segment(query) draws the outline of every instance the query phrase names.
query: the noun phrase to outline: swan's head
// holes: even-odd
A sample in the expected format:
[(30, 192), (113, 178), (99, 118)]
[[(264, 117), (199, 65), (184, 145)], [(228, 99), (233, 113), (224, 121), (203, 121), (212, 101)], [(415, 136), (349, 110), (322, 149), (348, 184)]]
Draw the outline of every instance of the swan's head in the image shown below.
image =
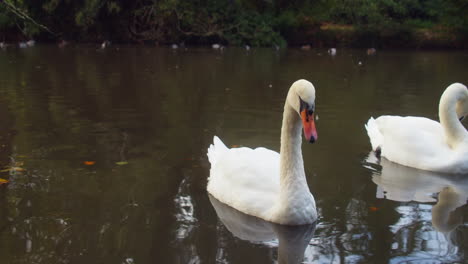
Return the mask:
[(454, 83), (447, 87), (443, 94), (441, 98), (441, 103), (447, 101), (448, 103), (452, 97), (455, 102), (455, 108), (457, 115), (461, 122), (468, 114), (468, 88), (464, 85), (460, 83)]
[(302, 79), (293, 83), (289, 91), (287, 99), (287, 103), (298, 113), (302, 121), (305, 136), (306, 140), (312, 143), (316, 141), (318, 137), (315, 125), (314, 113), (315, 111), (315, 89), (311, 82)]
[(457, 115), (460, 120), (461, 121), (468, 116), (468, 88), (464, 85), (460, 83), (455, 83), (451, 85), (450, 84), (449, 88), (453, 86), (453, 92), (457, 94), (457, 99), (458, 97), (457, 103), (455, 106), (455, 110), (457, 113)]

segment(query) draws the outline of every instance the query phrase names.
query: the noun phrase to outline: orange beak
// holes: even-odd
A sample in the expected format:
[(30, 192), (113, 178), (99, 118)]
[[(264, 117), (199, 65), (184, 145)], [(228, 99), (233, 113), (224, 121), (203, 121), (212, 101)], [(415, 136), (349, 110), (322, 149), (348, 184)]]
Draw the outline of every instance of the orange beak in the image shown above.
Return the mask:
[(308, 115), (308, 114), (305, 108), (301, 113), (301, 117), (303, 125), (304, 133), (306, 140), (312, 143), (316, 141), (318, 137), (315, 124), (314, 114)]

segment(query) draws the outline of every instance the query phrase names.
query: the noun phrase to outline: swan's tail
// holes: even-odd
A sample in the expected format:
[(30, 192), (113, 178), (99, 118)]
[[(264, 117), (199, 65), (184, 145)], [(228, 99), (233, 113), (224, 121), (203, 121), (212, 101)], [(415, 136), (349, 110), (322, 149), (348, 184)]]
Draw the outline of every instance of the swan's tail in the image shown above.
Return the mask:
[(213, 140), (213, 144), (210, 145), (208, 149), (207, 155), (209, 160), (212, 165), (215, 164), (221, 155), (223, 153), (227, 151), (228, 149), (224, 143), (216, 136), (214, 136)]
[(371, 117), (365, 126), (368, 136), (369, 136), (373, 151), (380, 152), (383, 141), (383, 136), (378, 128), (378, 126), (376, 120), (372, 117)]

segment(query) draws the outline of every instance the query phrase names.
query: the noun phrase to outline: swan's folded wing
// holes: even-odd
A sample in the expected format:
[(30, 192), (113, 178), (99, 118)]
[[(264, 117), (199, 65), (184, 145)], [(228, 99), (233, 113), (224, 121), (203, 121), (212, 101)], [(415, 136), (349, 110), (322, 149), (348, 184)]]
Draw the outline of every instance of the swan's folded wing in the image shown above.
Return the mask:
[(207, 189), (218, 200), (246, 213), (261, 217), (260, 213), (267, 211), (274, 204), (274, 200), (279, 190), (279, 153), (263, 148), (252, 149), (248, 148), (235, 148), (227, 150), (212, 167), (210, 172), (210, 176)]
[(381, 155), (394, 162), (408, 166), (422, 169), (433, 170), (438, 167), (445, 166), (445, 160), (453, 154), (445, 142), (442, 128), (438, 122), (425, 118), (415, 117), (383, 116), (376, 119), (379, 129), (383, 136), (382, 149)]

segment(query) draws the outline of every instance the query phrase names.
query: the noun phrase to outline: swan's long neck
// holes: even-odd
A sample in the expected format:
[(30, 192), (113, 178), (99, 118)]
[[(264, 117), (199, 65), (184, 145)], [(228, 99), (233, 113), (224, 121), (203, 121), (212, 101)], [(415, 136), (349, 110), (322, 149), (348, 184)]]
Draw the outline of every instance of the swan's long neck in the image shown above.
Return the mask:
[(288, 104), (286, 102), (284, 109), (281, 133), (280, 164), (280, 199), (287, 200), (295, 195), (292, 194), (305, 191), (309, 192), (305, 176), (302, 153), (301, 147), (302, 141), (301, 132), (302, 126), (300, 118), (296, 111)]
[(455, 96), (445, 96), (443, 95), (440, 102), (439, 107), (439, 116), (441, 125), (444, 129), (445, 139), (448, 145), (452, 148), (456, 147), (461, 141), (463, 141), (466, 134), (466, 130), (465, 129), (459, 120), (456, 111), (456, 104), (459, 99)]

